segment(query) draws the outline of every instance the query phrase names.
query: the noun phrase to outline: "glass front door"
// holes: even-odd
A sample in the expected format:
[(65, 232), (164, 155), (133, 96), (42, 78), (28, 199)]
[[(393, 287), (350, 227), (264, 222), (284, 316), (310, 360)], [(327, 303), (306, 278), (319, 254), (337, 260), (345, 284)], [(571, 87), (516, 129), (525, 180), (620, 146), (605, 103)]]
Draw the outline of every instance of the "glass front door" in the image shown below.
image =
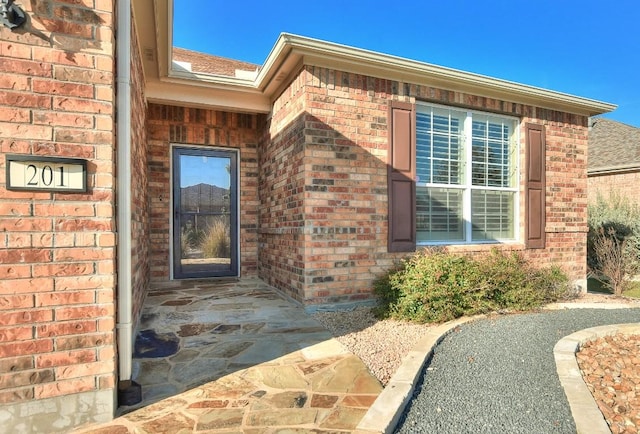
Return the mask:
[(232, 151), (212, 150), (178, 147), (173, 148), (173, 278), (193, 278), (238, 276), (237, 197), (237, 154)]

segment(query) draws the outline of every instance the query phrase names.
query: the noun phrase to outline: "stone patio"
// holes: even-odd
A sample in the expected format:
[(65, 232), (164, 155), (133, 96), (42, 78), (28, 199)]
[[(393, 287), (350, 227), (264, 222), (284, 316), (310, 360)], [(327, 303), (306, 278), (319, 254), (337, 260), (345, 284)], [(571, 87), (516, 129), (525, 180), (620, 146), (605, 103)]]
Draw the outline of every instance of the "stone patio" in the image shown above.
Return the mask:
[(272, 288), (257, 279), (243, 279), (235, 282), (177, 281), (155, 286), (148, 294), (135, 346), (134, 380), (142, 385), (143, 402), (134, 408), (120, 408), (121, 416), (106, 424), (87, 427), (75, 432), (114, 433), (242, 432), (247, 433), (352, 432), (382, 390), (382, 386), (369, 372), (363, 363), (336, 340), (299, 305), (288, 300)]

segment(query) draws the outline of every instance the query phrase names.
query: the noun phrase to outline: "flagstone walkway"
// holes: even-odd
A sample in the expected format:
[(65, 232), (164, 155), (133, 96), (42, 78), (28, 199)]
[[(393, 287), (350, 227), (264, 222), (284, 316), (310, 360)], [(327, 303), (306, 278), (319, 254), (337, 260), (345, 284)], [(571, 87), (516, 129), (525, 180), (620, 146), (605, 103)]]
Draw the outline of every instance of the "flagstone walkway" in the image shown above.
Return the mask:
[(380, 383), (371, 375), (361, 360), (352, 354), (298, 305), (286, 299), (258, 279), (244, 279), (237, 282), (215, 283), (205, 281), (171, 282), (152, 289), (148, 294), (135, 347), (134, 380), (142, 385), (143, 402), (135, 408), (121, 408), (123, 415), (108, 423), (84, 428), (77, 433), (180, 433), (199, 432), (218, 433), (339, 432), (353, 431), (382, 390)]

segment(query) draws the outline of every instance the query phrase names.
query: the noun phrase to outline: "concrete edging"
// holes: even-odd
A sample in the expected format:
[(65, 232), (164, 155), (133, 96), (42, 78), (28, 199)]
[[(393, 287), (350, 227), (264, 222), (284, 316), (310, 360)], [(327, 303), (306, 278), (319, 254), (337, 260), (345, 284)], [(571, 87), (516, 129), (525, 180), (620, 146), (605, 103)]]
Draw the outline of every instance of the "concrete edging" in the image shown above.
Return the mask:
[[(360, 433), (392, 433), (398, 422), (411, 398), (418, 379), (425, 365), (432, 355), (435, 347), (447, 334), (460, 325), (487, 317), (487, 315), (478, 315), (471, 317), (463, 317), (434, 327), (415, 346), (405, 357), (397, 371), (361, 420), (356, 429)], [(592, 424), (591, 419), (583, 423), (585, 408), (580, 404), (586, 400), (586, 396), (573, 402), (569, 396), (582, 397), (585, 390), (588, 396), (606, 427), (606, 433), (611, 433), (607, 425), (580, 374), (575, 357), (576, 352), (580, 344), (600, 336), (615, 334), (624, 327), (631, 328), (636, 327), (634, 332), (626, 333), (640, 333), (640, 324), (627, 324), (597, 327), (581, 331), (560, 340), (554, 348), (554, 357), (556, 353), (555, 348), (570, 350), (574, 344), (570, 358), (567, 352), (561, 355), (563, 373), (570, 372), (563, 369), (573, 360), (572, 373), (578, 372), (579, 378), (560, 377), (560, 366), (556, 355), (556, 366), (561, 383), (569, 400), (571, 411), (579, 433), (598, 433), (596, 424)], [(638, 306), (619, 303), (554, 303), (544, 307), (543, 310), (556, 310), (582, 308), (589, 309), (599, 308), (607, 309), (633, 308)], [(575, 339), (569, 340), (573, 335), (588, 336), (581, 341)], [(601, 335), (596, 334), (595, 329), (609, 329)], [(557, 346), (566, 339), (568, 340), (561, 347)], [(577, 380), (581, 382), (584, 389), (580, 390), (580, 384)], [(590, 429), (586, 430), (582, 426), (586, 426)]]
[(449, 333), (460, 325), (486, 317), (484, 314), (472, 317), (464, 317), (435, 326), (423, 337), (405, 357), (400, 366), (373, 404), (361, 420), (357, 427), (356, 432), (392, 433), (411, 398), (420, 374), (422, 373), (425, 364), (430, 358), (436, 345)]
[(609, 325), (590, 328), (582, 330), (562, 338), (554, 347), (554, 355), (558, 377), (567, 397), (578, 434), (586, 433), (595, 434), (610, 434), (611, 431), (583, 378), (576, 359), (576, 354), (582, 345), (589, 341), (602, 337), (620, 334), (628, 335), (635, 334), (640, 334), (640, 324), (636, 323)]

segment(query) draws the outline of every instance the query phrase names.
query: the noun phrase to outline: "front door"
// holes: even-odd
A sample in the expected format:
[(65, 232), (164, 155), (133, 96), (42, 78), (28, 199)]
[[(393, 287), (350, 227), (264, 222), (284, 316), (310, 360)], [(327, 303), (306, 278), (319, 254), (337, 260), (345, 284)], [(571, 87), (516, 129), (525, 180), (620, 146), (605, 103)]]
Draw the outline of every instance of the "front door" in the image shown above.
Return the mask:
[(237, 193), (237, 153), (233, 151), (180, 147), (173, 147), (173, 278), (194, 278), (238, 276)]

